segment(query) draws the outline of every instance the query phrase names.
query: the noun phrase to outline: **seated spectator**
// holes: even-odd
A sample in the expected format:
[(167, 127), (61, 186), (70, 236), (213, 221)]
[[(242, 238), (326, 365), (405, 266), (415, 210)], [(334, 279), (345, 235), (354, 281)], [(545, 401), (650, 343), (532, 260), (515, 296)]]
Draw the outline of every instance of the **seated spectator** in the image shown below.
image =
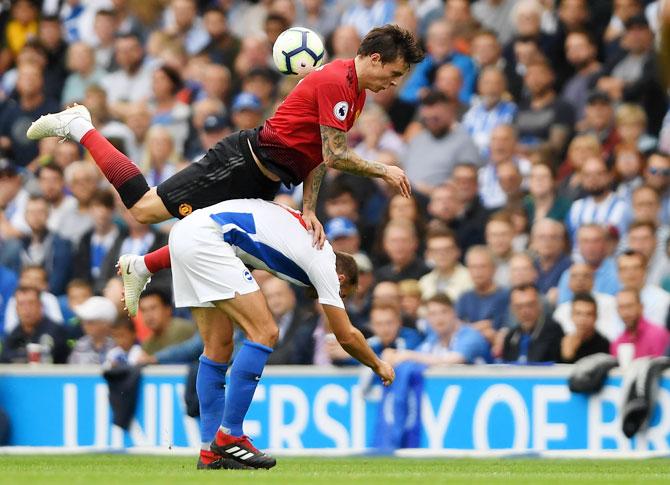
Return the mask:
[(536, 222), (532, 226), (530, 247), (536, 255), (535, 266), (538, 272), (538, 279), (537, 284), (538, 288), (548, 299), (552, 304), (556, 303), (558, 296), (558, 288), (559, 281), (564, 271), (570, 267), (571, 263), (570, 257), (566, 250), (567, 239), (565, 228), (561, 222), (547, 218)]
[(463, 78), (463, 85), (459, 95), (460, 102), (469, 103), (474, 87), (476, 75), (476, 68), (471, 58), (455, 51), (453, 47), (453, 26), (443, 18), (431, 23), (426, 34), (426, 47), (427, 55), (421, 63), (417, 64), (403, 85), (398, 97), (406, 103), (418, 103), (427, 89), (430, 85), (430, 75), (442, 65), (450, 63), (459, 69)]
[(571, 303), (572, 305), (571, 316), (574, 323), (574, 331), (570, 333), (566, 333), (561, 342), (561, 361), (565, 363), (573, 363), (586, 356), (598, 353), (609, 353), (610, 342), (601, 334), (596, 329), (596, 322), (598, 315), (598, 310), (596, 300), (588, 293), (576, 293)]
[(279, 336), (267, 364), (282, 365), (307, 365), (313, 363), (314, 343), (312, 336), (316, 326), (316, 320), (314, 316), (307, 313), (298, 307), (294, 291), (288, 283), (275, 277), (270, 277), (261, 284), (261, 290), (279, 330)]
[(600, 141), (593, 135), (588, 134), (586, 135), (578, 135), (573, 138), (568, 147), (566, 159), (558, 169), (557, 178), (560, 183), (557, 189), (557, 195), (562, 197), (572, 202), (587, 195), (582, 184), (583, 181), (581, 172), (585, 160), (594, 157), (602, 157)]
[(337, 217), (329, 220), (325, 225), (324, 229), (326, 236), (334, 251), (340, 251), (354, 255), (360, 251), (360, 237), (356, 225), (349, 219), (345, 217)]
[[(575, 263), (566, 272), (569, 276), (569, 287), (573, 295), (580, 293), (589, 293), (597, 303), (597, 318), (595, 326), (599, 333), (611, 341), (620, 335), (624, 327), (616, 311), (616, 300), (614, 296), (604, 293), (594, 291), (594, 271), (587, 263)], [(553, 317), (561, 326), (566, 334), (574, 333), (576, 325), (572, 319), (572, 299), (558, 305), (553, 313)]]
[(93, 289), (90, 283), (80, 279), (72, 279), (68, 284), (66, 290), (66, 294), (58, 297), (59, 304), (63, 317), (64, 323), (70, 326), (78, 326), (79, 322), (78, 318), (74, 312), (74, 308), (80, 305), (93, 296)]
[(624, 288), (616, 296), (618, 312), (625, 325), (625, 331), (610, 345), (610, 354), (618, 356), (618, 346), (624, 343), (633, 343), (635, 348), (634, 358), (647, 357), (656, 357), (664, 355), (670, 341), (670, 333), (666, 329), (647, 321), (643, 316), (643, 308), (638, 291), (632, 289)]
[(647, 164), (643, 173), (643, 177), (646, 185), (650, 187), (657, 193), (661, 207), (660, 213), (656, 214), (659, 224), (670, 224), (670, 156), (659, 152), (654, 152), (647, 160)]
[(668, 321), (668, 312), (670, 305), (670, 293), (655, 285), (646, 283), (646, 275), (647, 261), (643, 254), (628, 249), (617, 257), (617, 263), (618, 275), (620, 282), (623, 287), (637, 291), (643, 308), (643, 316), (647, 322), (666, 328)]
[[(578, 258), (589, 265), (594, 272), (594, 291), (614, 295), (618, 292), (620, 286), (617, 274), (616, 265), (614, 259), (608, 256), (607, 250), (606, 231), (603, 227), (596, 224), (587, 224), (580, 227), (577, 233), (577, 238)], [(573, 295), (568, 284), (568, 273), (564, 272), (559, 281), (558, 288), (558, 304), (571, 300)]]
[(89, 282), (93, 285), (96, 293), (100, 293), (107, 280), (112, 276), (107, 268), (114, 268), (120, 248), (126, 233), (121, 231), (113, 221), (115, 210), (115, 203), (113, 194), (108, 190), (100, 190), (95, 193), (91, 199), (89, 206), (89, 212), (94, 224), (93, 228), (85, 233), (82, 237), (74, 257), (73, 272), (73, 277)]
[(104, 363), (108, 352), (114, 347), (114, 341), (110, 335), (111, 326), (117, 317), (116, 305), (104, 297), (94, 296), (75, 308), (76, 314), (79, 318), (85, 335), (77, 340), (68, 359), (68, 364), (89, 364), (100, 365)]
[[(670, 227), (656, 224), (654, 217), (650, 219), (635, 219), (630, 226), (622, 247), (627, 247), (642, 254), (648, 262), (646, 282), (650, 284), (659, 285), (664, 276), (670, 272), (670, 261), (665, 251), (665, 246), (670, 236)], [(658, 209), (658, 203), (654, 191), (643, 185), (643, 191), (635, 191), (633, 210), (636, 214), (635, 208), (641, 204), (651, 203), (651, 207)]]
[[(381, 356), (384, 350), (388, 349), (403, 350), (413, 350), (420, 344), (423, 338), (421, 334), (416, 330), (403, 326), (399, 305), (388, 302), (375, 302), (370, 312), (370, 327), (374, 335), (366, 340), (376, 355)], [(327, 343), (327, 351), (333, 363), (339, 365), (350, 365), (359, 364), (356, 360), (349, 356), (334, 338)]]
[(66, 235), (73, 245), (77, 246), (83, 235), (93, 227), (93, 220), (89, 212), (89, 206), (94, 194), (98, 191), (98, 184), (100, 177), (98, 170), (92, 163), (83, 161), (75, 161), (68, 166), (65, 170), (65, 179), (67, 187), (70, 190), (77, 201), (77, 210), (71, 212), (64, 216), (60, 230), (61, 234)]
[(390, 220), (384, 229), (383, 236), (383, 244), (384, 250), (390, 261), (387, 265), (378, 268), (375, 274), (375, 279), (380, 282), (383, 281), (399, 281), (405, 279), (418, 279), (430, 271), (429, 269), (421, 258), (417, 256), (418, 241), (415, 227), (413, 223), (405, 219), (398, 219), (394, 220)]
[(460, 164), (455, 166), (450, 181), (453, 185), (458, 203), (459, 211), (454, 221), (451, 221), (450, 226), (457, 234), (461, 250), (466, 251), (472, 245), (485, 243), (484, 228), (491, 212), (485, 208), (478, 193), (478, 187), (477, 176), (478, 170), (477, 166), (470, 164)]
[[(25, 266), (22, 270), (19, 276), (18, 286), (33, 288), (38, 290), (44, 314), (48, 319), (58, 324), (62, 324), (64, 320), (57, 297), (47, 291), (47, 274), (43, 267), (39, 266)], [(15, 298), (12, 296), (7, 302), (4, 317), (4, 332), (0, 332), (8, 334), (18, 326), (19, 322)]]
[(23, 250), (21, 254), (22, 265), (40, 266), (44, 268), (48, 275), (48, 288), (50, 292), (56, 295), (64, 294), (67, 283), (70, 279), (72, 268), (72, 250), (70, 241), (49, 230), (47, 226), (49, 215), (49, 205), (44, 197), (32, 196), (27, 203), (25, 217), (31, 232), (22, 239)]
[(423, 322), (419, 323), (420, 317), (419, 313), (422, 305), (422, 293), (418, 281), (413, 279), (408, 279), (406, 280), (402, 280), (398, 283), (398, 287), (400, 295), (400, 299), (399, 303), (403, 316), (407, 317), (416, 323), (417, 328), (424, 334)]
[(667, 109), (667, 97), (659, 76), (659, 66), (654, 47), (654, 36), (644, 15), (635, 15), (625, 22), (625, 30), (621, 45), (623, 49), (606, 64), (604, 70), (604, 76), (599, 79), (597, 84), (598, 88), (604, 90), (616, 101), (635, 102), (643, 106), (649, 118), (650, 133), (657, 134), (660, 128)]
[(476, 146), (465, 129), (457, 125), (454, 101), (449, 99), (443, 94), (436, 92), (431, 92), (422, 101), (419, 110), (419, 114), (423, 127), (409, 142), (403, 161), (409, 179), (416, 190), (427, 195), (437, 186), (442, 184), (451, 176), (455, 166), (459, 164), (467, 164), (480, 165), (479, 153)]
[(402, 308), (400, 304), (401, 298), (400, 284), (392, 281), (383, 281), (377, 283), (374, 287), (371, 294), (372, 306), (373, 306), (379, 303), (395, 305), (400, 309), (402, 318), (402, 323), (404, 327), (415, 329), (416, 327), (416, 321), (409, 316), (402, 313)]
[[(598, 43), (594, 36), (586, 30), (577, 30), (568, 33), (565, 38), (565, 53), (568, 63), (575, 68), (574, 75), (564, 83), (561, 95), (561, 99), (570, 103), (575, 111), (577, 121), (583, 120), (584, 108), (587, 102), (589, 92), (600, 73), (601, 65), (598, 61)], [(563, 0), (562, 4), (568, 3)]]
[(658, 141), (656, 138), (646, 133), (647, 127), (647, 116), (644, 110), (640, 105), (630, 103), (621, 105), (617, 108), (615, 117), (616, 123), (616, 131), (620, 136), (621, 142), (643, 154), (649, 153), (655, 149)]
[(382, 359), (394, 366), (405, 361), (412, 361), (432, 366), (456, 364), (477, 364), (490, 362), (491, 358), (489, 344), (483, 336), (472, 327), (462, 323), (456, 316), (452, 302), (448, 296), (443, 294), (437, 294), (426, 301), (426, 318), (432, 332), (415, 350), (403, 350), (388, 348), (382, 354)]
[(372, 160), (377, 159), (380, 152), (385, 151), (394, 153), (397, 157), (401, 157), (404, 153), (406, 147), (402, 138), (392, 129), (390, 117), (380, 106), (372, 104), (365, 107), (358, 120), (359, 129), (361, 132), (362, 140), (354, 149), (361, 157)]
[(181, 149), (175, 142), (173, 136), (167, 127), (158, 125), (154, 125), (149, 130), (146, 136), (146, 151), (143, 155), (140, 164), (142, 170), (149, 185), (152, 186), (157, 186), (175, 174), (179, 169), (179, 153)]
[(130, 318), (121, 317), (114, 322), (111, 326), (111, 336), (115, 345), (106, 353), (104, 367), (131, 366), (141, 364), (139, 359), (142, 352), (142, 348), (138, 341), (135, 326)]
[(149, 354), (153, 354), (168, 346), (182, 342), (192, 337), (196, 330), (192, 322), (179, 318), (173, 318), (173, 312), (170, 295), (167, 291), (156, 288), (144, 290), (140, 297), (139, 307), (144, 323), (151, 331), (151, 336), (144, 341), (142, 346), (143, 350)]
[(65, 82), (61, 97), (61, 104), (65, 106), (75, 102), (81, 102), (84, 97), (86, 88), (100, 83), (106, 72), (96, 65), (94, 49), (90, 46), (83, 42), (76, 42), (69, 45), (67, 56), (67, 65), (70, 73)]
[(19, 172), (17, 166), (11, 161), (5, 158), (0, 158), (0, 208), (2, 212), (0, 219), (0, 239), (8, 240), (12, 238), (18, 238), (30, 231), (25, 221), (25, 207), (29, 197), (29, 193), (23, 186), (23, 178)]
[(465, 258), (467, 267), (473, 282), (474, 288), (462, 294), (456, 304), (456, 313), (460, 320), (469, 324), (485, 336), (492, 343), (496, 334), (505, 324), (509, 300), (509, 291), (496, 285), (494, 278), (495, 270), (494, 256), (486, 246), (473, 246), (468, 251)]
[(561, 340), (564, 334), (560, 326), (552, 319), (550, 315), (543, 312), (539, 293), (536, 287), (529, 285), (512, 288), (510, 295), (510, 308), (520, 324), (509, 330), (505, 338), (503, 346), (502, 359), (507, 362), (517, 362), (522, 364), (538, 362), (559, 362), (561, 357)]
[(40, 298), (40, 292), (35, 288), (19, 286), (15, 293), (16, 310), (18, 317), (18, 325), (5, 336), (0, 355), (0, 362), (7, 363), (28, 363), (27, 345), (31, 343), (42, 345), (40, 362), (61, 364), (66, 362), (69, 352), (65, 332), (62, 326), (57, 324), (50, 320), (44, 315)]
[(620, 143), (621, 139), (616, 129), (614, 113), (614, 108), (611, 97), (605, 92), (598, 90), (594, 90), (589, 93), (584, 111), (584, 117), (578, 126), (580, 135), (588, 134), (596, 137), (601, 146), (601, 151), (599, 155), (606, 159), (613, 154), (615, 146)]
[(492, 215), (486, 225), (486, 244), (494, 258), (494, 262), (496, 267), (496, 271), (494, 279), (497, 286), (509, 286), (509, 260), (513, 253), (512, 243), (514, 238), (514, 228), (512, 218), (508, 211), (498, 211)]
[(178, 99), (178, 94), (184, 87), (183, 81), (178, 70), (168, 65), (162, 65), (154, 70), (152, 76), (152, 97), (150, 105), (153, 113), (152, 125), (164, 127), (170, 135), (176, 153), (181, 155), (189, 130), (188, 120), (190, 116), (190, 107)]
[(369, 258), (362, 253), (352, 254), (358, 266), (358, 284), (354, 292), (346, 299), (346, 309), (352, 323), (367, 336), (369, 336), (369, 331), (367, 327), (370, 309), (372, 305), (372, 289), (375, 283), (373, 272), (373, 266)]
[(76, 210), (77, 202), (73, 196), (65, 193), (65, 186), (64, 173), (62, 168), (54, 162), (51, 161), (40, 167), (37, 173), (41, 193), (49, 205), (49, 215), (47, 225), (48, 230), (54, 233), (58, 233), (61, 238), (67, 238), (67, 236), (60, 234), (60, 230), (62, 221), (67, 214)]
[(509, 204), (521, 202), (509, 197), (506, 189), (506, 178), (502, 172), (509, 173), (511, 168), (515, 171), (518, 178), (517, 182), (518, 186), (511, 192), (517, 192), (527, 177), (531, 168), (531, 161), (518, 155), (517, 150), (517, 134), (515, 128), (510, 124), (500, 124), (492, 130), (490, 138), (490, 150), (486, 165), (479, 169), (478, 176), (479, 194), (483, 204), (487, 209), (497, 209)]
[(530, 225), (534, 227), (539, 221), (548, 218), (562, 223), (565, 219), (570, 209), (571, 201), (562, 196), (557, 194), (554, 169), (547, 163), (541, 162), (533, 165), (530, 169), (528, 180), (528, 193), (523, 200), (522, 204), (526, 212)]
[(515, 103), (503, 99), (507, 89), (505, 75), (499, 67), (489, 66), (481, 70), (477, 83), (478, 87), (478, 99), (466, 113), (463, 118), (463, 124), (479, 149), (482, 159), (487, 159), (490, 154), (490, 146), (493, 130), (497, 127), (504, 124), (511, 125), (514, 120), (517, 109)]
[(618, 197), (612, 190), (612, 175), (602, 157), (592, 157), (585, 161), (581, 171), (583, 189), (589, 194), (581, 199), (576, 200), (572, 205), (568, 214), (566, 221), (569, 234), (574, 239), (577, 232), (582, 225), (592, 223), (612, 226), (616, 228), (620, 234), (625, 234), (627, 227), (627, 213), (626, 202)]
[(644, 183), (641, 175), (643, 167), (644, 161), (643, 157), (636, 147), (623, 143), (619, 143), (615, 148), (613, 156), (614, 158), (614, 171), (616, 183), (616, 195), (620, 198), (626, 201), (626, 205), (630, 206), (633, 191)]
[(569, 139), (574, 122), (574, 112), (571, 105), (557, 97), (554, 87), (555, 78), (554, 70), (547, 60), (540, 56), (527, 63), (524, 78), (524, 84), (530, 95), (528, 100), (520, 103), (517, 118), (517, 125), (519, 133), (519, 141), (525, 149), (532, 149), (543, 148), (549, 150), (556, 155), (562, 154)]
[(466, 268), (459, 262), (461, 253), (454, 233), (445, 226), (437, 225), (428, 230), (426, 246), (426, 259), (434, 268), (431, 272), (423, 276), (419, 281), (423, 299), (428, 300), (436, 294), (447, 294), (452, 301), (457, 301), (461, 294), (466, 291), (472, 289), (473, 285), (470, 275)]

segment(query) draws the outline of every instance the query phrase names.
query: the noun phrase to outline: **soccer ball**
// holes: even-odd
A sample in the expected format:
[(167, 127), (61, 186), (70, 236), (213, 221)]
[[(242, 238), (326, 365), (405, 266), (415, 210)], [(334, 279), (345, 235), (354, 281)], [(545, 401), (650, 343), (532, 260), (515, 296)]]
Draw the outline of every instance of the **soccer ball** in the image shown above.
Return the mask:
[(322, 64), (324, 53), (324, 47), (320, 38), (316, 33), (309, 29), (298, 27), (293, 27), (281, 33), (275, 42), (273, 48), (273, 59), (276, 66), (282, 74), (291, 74), (303, 76)]

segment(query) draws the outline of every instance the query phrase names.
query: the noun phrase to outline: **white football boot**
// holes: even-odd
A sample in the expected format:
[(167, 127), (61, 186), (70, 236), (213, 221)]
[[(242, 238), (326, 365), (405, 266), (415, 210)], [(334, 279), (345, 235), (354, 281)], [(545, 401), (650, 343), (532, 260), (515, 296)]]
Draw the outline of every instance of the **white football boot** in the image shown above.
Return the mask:
[(57, 113), (45, 114), (31, 124), (26, 134), (29, 139), (34, 140), (38, 140), (49, 137), (58, 137), (62, 139), (72, 139), (70, 132), (70, 125), (73, 120), (77, 118), (82, 118), (91, 124), (91, 116), (89, 111), (84, 105), (75, 105)]
[(126, 307), (128, 314), (132, 317), (136, 316), (138, 309), (138, 304), (140, 295), (152, 277), (148, 275), (141, 275), (135, 270), (134, 261), (138, 258), (144, 257), (135, 255), (126, 254), (120, 256), (118, 263), (119, 270), (122, 278), (124, 289), (124, 298)]

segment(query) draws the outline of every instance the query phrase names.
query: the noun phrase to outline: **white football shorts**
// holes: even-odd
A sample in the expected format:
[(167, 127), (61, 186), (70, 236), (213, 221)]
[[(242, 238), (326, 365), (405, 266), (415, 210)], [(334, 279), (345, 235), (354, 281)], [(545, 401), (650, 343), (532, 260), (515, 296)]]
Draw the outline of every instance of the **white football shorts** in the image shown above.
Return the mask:
[(237, 294), (246, 294), (259, 290), (259, 286), (242, 261), (235, 255), (234, 248), (224, 240), (219, 226), (204, 211), (194, 213), (176, 223), (171, 230), (169, 239), (175, 307), (213, 307), (213, 301), (232, 299)]

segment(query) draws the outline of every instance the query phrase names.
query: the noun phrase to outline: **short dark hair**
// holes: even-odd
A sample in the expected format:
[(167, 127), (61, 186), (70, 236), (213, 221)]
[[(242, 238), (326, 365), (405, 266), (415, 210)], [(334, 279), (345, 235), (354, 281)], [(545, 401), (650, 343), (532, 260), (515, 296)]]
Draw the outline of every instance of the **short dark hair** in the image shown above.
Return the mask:
[(134, 334), (136, 334), (136, 328), (132, 320), (128, 316), (123, 316), (112, 323), (111, 328), (114, 329), (124, 329), (128, 330)]
[(453, 308), (454, 304), (451, 298), (447, 294), (441, 293), (437, 293), (425, 301), (425, 304), (434, 303), (441, 304)]
[(73, 288), (85, 288), (87, 289), (93, 294), (92, 286), (91, 283), (84, 279), (80, 278), (75, 278), (71, 280), (70, 281), (66, 287), (66, 292)]
[(453, 100), (450, 99), (447, 95), (440, 91), (435, 90), (431, 90), (423, 97), (420, 103), (423, 106), (433, 106), (439, 104), (451, 104)]
[(353, 198), (357, 200), (355, 191), (352, 186), (348, 183), (341, 180), (336, 179), (333, 183), (328, 186), (326, 192), (325, 196), (326, 200), (334, 199), (346, 194), (350, 194)]
[(176, 94), (183, 88), (184, 84), (181, 74), (174, 68), (165, 64), (160, 66), (155, 70), (159, 70), (165, 74), (173, 85), (171, 90), (172, 96)]
[(115, 209), (115, 202), (113, 193), (109, 190), (97, 190), (93, 195), (89, 203), (91, 205), (95, 204), (100, 205), (108, 209), (113, 210)]
[(513, 293), (518, 292), (524, 292), (529, 290), (533, 290), (535, 293), (539, 295), (539, 290), (537, 286), (535, 284), (531, 283), (525, 283), (513, 287), (510, 292), (510, 298)]
[(347, 253), (339, 251), (335, 251), (336, 259), (336, 272), (345, 276), (346, 282), (354, 287), (358, 286), (358, 266), (353, 256)]
[(40, 166), (36, 173), (37, 176), (39, 177), (43, 171), (48, 170), (50, 170), (57, 173), (61, 179), (64, 177), (64, 172), (62, 168), (57, 164), (53, 161), (51, 160), (44, 164), (45, 165)]
[(577, 302), (584, 302), (593, 305), (597, 313), (598, 309), (597, 307), (597, 303), (595, 299), (590, 293), (584, 292), (579, 292), (574, 295), (572, 301), (573, 304)]
[(657, 226), (655, 222), (651, 221), (643, 220), (634, 220), (630, 225), (628, 229), (628, 233), (635, 229), (643, 227), (648, 229), (651, 233), (655, 235), (657, 230)]
[(28, 293), (34, 293), (39, 302), (40, 298), (40, 290), (34, 287), (30, 286), (19, 286), (15, 291), (15, 295), (19, 294), (19, 293), (23, 294)]
[(169, 290), (165, 288), (159, 287), (155, 287), (151, 288), (148, 288), (143, 291), (140, 296), (140, 301), (145, 298), (155, 296), (160, 299), (164, 306), (172, 306), (172, 296)]
[(442, 223), (434, 224), (429, 227), (426, 234), (426, 241), (436, 238), (447, 238), (452, 240), (457, 243), (456, 236), (455, 232), (450, 228)]
[(621, 258), (624, 257), (637, 257), (641, 262), (643, 267), (646, 267), (647, 263), (647, 258), (643, 254), (638, 251), (636, 251), (631, 249), (627, 249), (624, 251), (618, 256), (617, 261)]
[(598, 45), (598, 42), (595, 36), (589, 31), (585, 29), (579, 28), (568, 32), (565, 38), (573, 34), (576, 34), (584, 36), (589, 44), (597, 49)]
[(362, 40), (356, 55), (365, 56), (369, 56), (375, 53), (380, 54), (382, 63), (390, 63), (401, 57), (408, 65), (416, 64), (423, 60), (425, 55), (416, 38), (411, 32), (396, 25), (389, 24), (372, 29)]

